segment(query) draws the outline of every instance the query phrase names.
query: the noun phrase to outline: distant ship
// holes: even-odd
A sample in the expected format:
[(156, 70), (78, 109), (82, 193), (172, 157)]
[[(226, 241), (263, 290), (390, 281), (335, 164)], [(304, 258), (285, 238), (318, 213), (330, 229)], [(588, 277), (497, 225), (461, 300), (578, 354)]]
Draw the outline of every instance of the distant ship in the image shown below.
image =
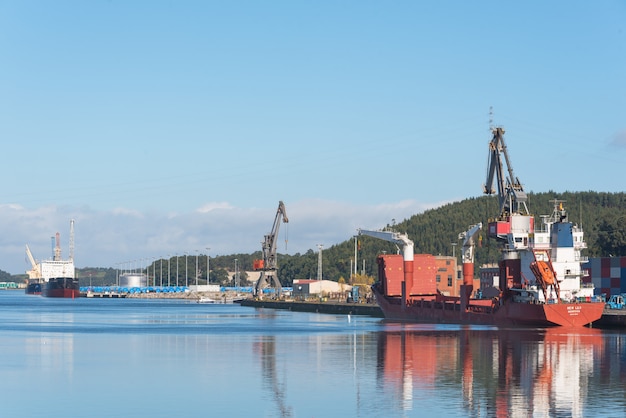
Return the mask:
[(35, 295), (41, 295), (42, 291), (42, 287), (41, 282), (37, 279), (29, 279), (26, 286), (25, 291), (26, 294)]
[(27, 244), (26, 253), (33, 267), (27, 272), (29, 279), (26, 290), (26, 294), (40, 294), (46, 297), (73, 298), (80, 296), (78, 279), (75, 278), (75, 269), (73, 255), (74, 220), (70, 220), (70, 254), (69, 259), (63, 260), (61, 256), (60, 235), (56, 233), (56, 245), (55, 245), (52, 259), (36, 262)]

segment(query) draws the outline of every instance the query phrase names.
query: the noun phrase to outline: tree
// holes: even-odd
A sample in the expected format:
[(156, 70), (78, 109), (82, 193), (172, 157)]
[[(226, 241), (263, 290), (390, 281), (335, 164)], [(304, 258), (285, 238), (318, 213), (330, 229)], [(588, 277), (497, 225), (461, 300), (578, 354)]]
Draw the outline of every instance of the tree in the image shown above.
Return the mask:
[(598, 237), (597, 243), (601, 253), (605, 255), (616, 256), (626, 256), (626, 215), (622, 215), (620, 216), (615, 216), (602, 220), (599, 226)]

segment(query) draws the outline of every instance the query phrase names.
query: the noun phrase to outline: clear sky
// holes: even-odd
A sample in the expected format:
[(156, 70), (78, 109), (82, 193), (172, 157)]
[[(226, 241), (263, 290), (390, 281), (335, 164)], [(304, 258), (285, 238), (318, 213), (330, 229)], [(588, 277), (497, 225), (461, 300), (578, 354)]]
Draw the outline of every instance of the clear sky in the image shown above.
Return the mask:
[(292, 254), (340, 243), (354, 235), (357, 228), (375, 229), (445, 203), (481, 195), (487, 169), (490, 111), (493, 107), (493, 124), (503, 126), (515, 173), (529, 191), (624, 191), (626, 172), (626, 4), (623, 0), (502, 2), (498, 1), (242, 1), (0, 0), (0, 132), (3, 180), (0, 187), (0, 269), (17, 274), (28, 269), (23, 250), (27, 243), (38, 260), (51, 256), (50, 237), (60, 231), (66, 256), (70, 218), (76, 220), (76, 265), (109, 267), (120, 263), (183, 253), (221, 255), (260, 250), (263, 236), (270, 231), (280, 199), (285, 202), (290, 227), (281, 227), (279, 252)]

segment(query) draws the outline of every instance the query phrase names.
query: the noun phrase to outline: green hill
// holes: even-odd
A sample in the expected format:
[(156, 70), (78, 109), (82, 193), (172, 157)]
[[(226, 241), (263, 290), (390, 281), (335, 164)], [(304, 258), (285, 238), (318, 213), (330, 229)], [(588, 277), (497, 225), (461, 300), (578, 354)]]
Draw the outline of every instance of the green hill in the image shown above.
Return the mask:
[[(588, 248), (584, 254), (590, 257), (613, 256), (626, 256), (626, 193), (578, 192), (529, 193), (529, 209), (535, 217), (536, 226), (540, 224), (542, 215), (552, 214), (554, 199), (563, 200), (571, 221), (583, 227)], [(415, 252), (439, 255), (459, 255), (459, 245), (454, 248), (453, 243), (460, 244), (457, 236), (471, 225), (482, 222), (484, 226), (482, 234), (482, 246), (476, 250), (476, 264), (492, 263), (498, 260), (499, 252), (495, 243), (487, 239), (484, 229), (489, 219), (498, 214), (498, 199), (494, 196), (484, 196), (452, 203), (413, 216), (391, 227), (398, 232), (406, 232), (415, 244)], [(350, 240), (323, 250), (323, 275), (325, 279), (336, 280), (342, 277), (347, 279), (350, 275), (350, 268), (354, 258), (354, 240)], [(286, 285), (296, 278), (317, 278), (317, 253), (310, 251), (303, 255), (279, 257), (279, 276)], [(357, 250), (358, 273), (362, 272), (362, 263), (365, 259), (365, 275), (376, 276), (376, 257), (382, 250), (394, 254), (397, 250), (394, 245), (374, 238), (361, 236)]]

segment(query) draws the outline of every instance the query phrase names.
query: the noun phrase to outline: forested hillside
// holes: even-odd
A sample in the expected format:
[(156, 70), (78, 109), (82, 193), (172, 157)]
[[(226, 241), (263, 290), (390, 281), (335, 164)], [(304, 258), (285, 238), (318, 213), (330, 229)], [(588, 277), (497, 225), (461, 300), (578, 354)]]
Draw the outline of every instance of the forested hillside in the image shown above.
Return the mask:
[[(562, 200), (572, 222), (583, 226), (588, 247), (584, 254), (590, 257), (609, 256), (626, 256), (626, 193), (570, 192), (561, 193), (547, 192), (545, 193), (529, 193), (529, 209), (534, 216), (536, 225), (541, 225), (541, 215), (549, 215), (553, 212), (554, 199)], [(398, 232), (406, 232), (415, 244), (415, 252), (439, 255), (459, 255), (459, 245), (454, 248), (453, 244), (460, 244), (457, 236), (471, 225), (482, 222), (485, 229), (489, 219), (495, 217), (498, 212), (498, 199), (494, 196), (484, 196), (453, 203), (415, 215), (396, 225), (387, 225)], [(343, 278), (348, 281), (355, 254), (355, 242), (350, 237), (347, 241), (323, 250), (323, 279), (336, 280)], [(317, 278), (318, 254), (310, 250), (307, 254), (290, 256), (279, 255), (279, 277), (284, 284), (289, 284), (295, 278)], [(371, 237), (359, 236), (357, 246), (358, 273), (361, 273), (365, 260), (365, 275), (376, 276), (376, 256), (381, 252), (394, 253), (398, 250), (394, 245)], [(476, 250), (477, 264), (496, 262), (498, 258), (498, 249), (492, 241), (487, 239), (483, 228), (481, 247)], [(395, 214), (389, 213), (389, 219), (393, 218)]]

